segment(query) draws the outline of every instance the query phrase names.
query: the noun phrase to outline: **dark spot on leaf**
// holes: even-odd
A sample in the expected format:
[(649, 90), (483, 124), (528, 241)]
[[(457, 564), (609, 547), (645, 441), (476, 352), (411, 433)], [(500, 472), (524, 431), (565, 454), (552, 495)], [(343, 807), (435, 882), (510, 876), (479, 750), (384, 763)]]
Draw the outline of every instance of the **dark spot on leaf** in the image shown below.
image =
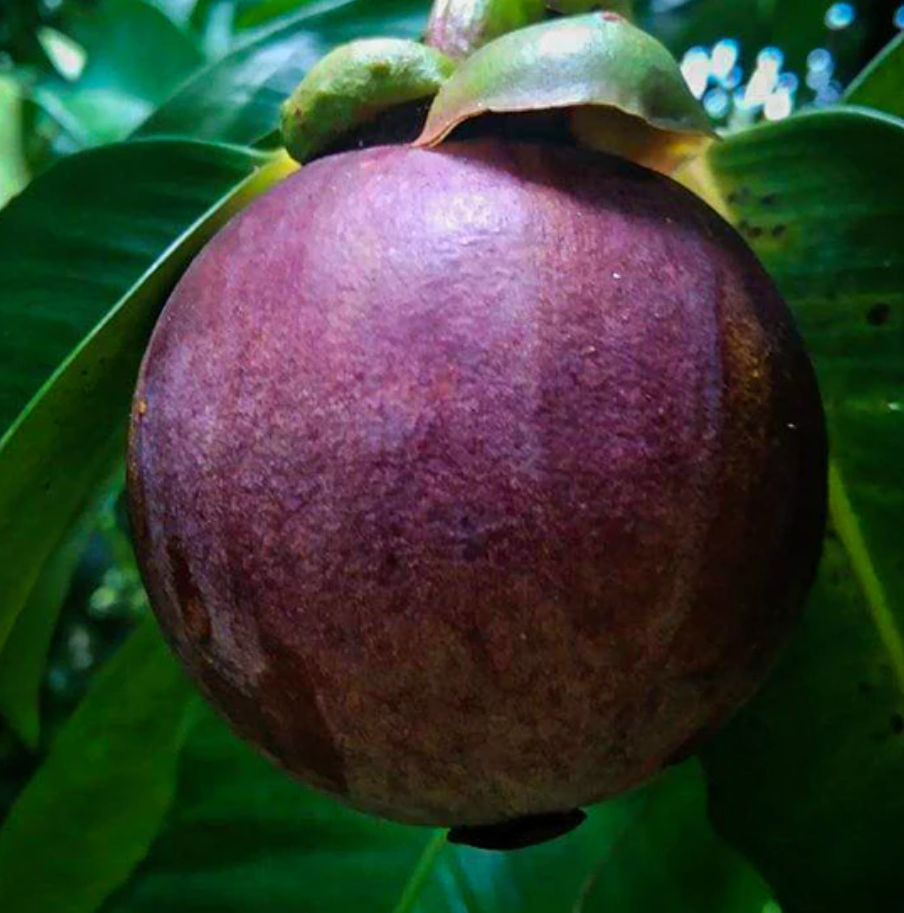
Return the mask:
[(892, 732), (896, 735), (900, 735), (904, 730), (904, 717), (900, 713), (896, 713), (891, 716), (890, 723)]
[(891, 312), (891, 308), (889, 304), (885, 303), (879, 303), (871, 307), (867, 315), (867, 321), (874, 326), (883, 326), (888, 322)]
[(775, 193), (771, 193), (762, 196), (760, 200), (761, 204), (766, 206), (770, 206), (775, 204), (778, 199), (778, 195)]
[(578, 827), (586, 818), (586, 814), (578, 808), (569, 811), (528, 816), (497, 824), (480, 826), (463, 826), (451, 828), (448, 838), (450, 843), (464, 845), (486, 850), (505, 851), (521, 849), (550, 841), (566, 834)]
[(749, 236), (754, 239), (761, 237), (764, 233), (764, 229), (759, 226), (751, 226), (749, 232)]
[(787, 226), (781, 224), (773, 227), (771, 234), (775, 238), (779, 238), (786, 234)]
[(748, 187), (740, 187), (728, 194), (727, 200), (730, 204), (741, 203), (749, 199), (751, 192)]

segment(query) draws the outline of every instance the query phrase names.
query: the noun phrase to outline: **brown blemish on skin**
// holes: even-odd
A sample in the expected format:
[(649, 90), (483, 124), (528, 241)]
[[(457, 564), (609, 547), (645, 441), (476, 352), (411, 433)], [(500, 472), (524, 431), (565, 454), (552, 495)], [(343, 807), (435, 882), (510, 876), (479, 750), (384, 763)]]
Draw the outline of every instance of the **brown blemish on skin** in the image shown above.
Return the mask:
[(183, 620), (188, 634), (200, 646), (206, 645), (210, 640), (212, 632), (211, 620), (200, 598), (188, 600), (183, 607)]
[(258, 685), (258, 700), (266, 717), (271, 753), (281, 758), (290, 757), (299, 759), (327, 789), (340, 794), (346, 793), (348, 786), (345, 773), (345, 764), (330, 727), (320, 707), (316, 682), (308, 662), (294, 647), (285, 645), (279, 638), (262, 635), (261, 646), (267, 658), (267, 666)]
[(169, 543), (167, 551), (170, 562), (172, 584), (177, 597), (185, 632), (198, 647), (204, 647), (211, 638), (211, 622), (203, 602), (203, 598), (195, 583), (180, 544), (174, 541)]
[(624, 17), (619, 14), (612, 11), (603, 11), (599, 14), (604, 21), (613, 22), (625, 22)]
[(136, 405), (136, 411), (139, 416), (144, 416), (147, 411), (147, 400), (143, 399), (139, 399)]

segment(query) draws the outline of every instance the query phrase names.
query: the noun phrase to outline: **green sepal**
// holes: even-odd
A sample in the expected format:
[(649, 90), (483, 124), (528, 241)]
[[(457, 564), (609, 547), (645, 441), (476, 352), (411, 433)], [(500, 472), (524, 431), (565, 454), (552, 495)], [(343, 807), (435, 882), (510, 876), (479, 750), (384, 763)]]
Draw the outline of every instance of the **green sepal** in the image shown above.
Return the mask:
[(413, 41), (397, 39), (368, 39), (349, 43), (332, 51), (314, 66), (282, 106), (281, 128), (286, 149), (295, 160), (303, 163), (344, 135), (369, 122), (385, 111), (403, 104), (431, 98), (455, 70), (455, 62), (439, 51)]
[(487, 113), (517, 113), (567, 109), (573, 135), (581, 145), (623, 156), (660, 171), (671, 172), (703, 148), (715, 136), (704, 111), (686, 86), (678, 64), (663, 45), (616, 13), (604, 12), (550, 21), (504, 35), (474, 53), (438, 91), (417, 146), (436, 147), (460, 123)]

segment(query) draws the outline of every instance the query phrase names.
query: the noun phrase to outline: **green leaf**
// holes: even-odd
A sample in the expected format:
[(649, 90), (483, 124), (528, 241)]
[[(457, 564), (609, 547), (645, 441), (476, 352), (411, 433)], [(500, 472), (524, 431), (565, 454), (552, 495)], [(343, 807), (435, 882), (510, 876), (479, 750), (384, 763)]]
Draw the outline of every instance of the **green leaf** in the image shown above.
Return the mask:
[(904, 255), (899, 232), (904, 213), (904, 122), (867, 111), (845, 109), (804, 115), (735, 136), (709, 153), (711, 189), (769, 268), (797, 316), (820, 378), (830, 432), (830, 508), (832, 531), (803, 627), (762, 693), (710, 743), (704, 753), (715, 822), (769, 877), (787, 913), (895, 909), (904, 893), (897, 838), (904, 803), (897, 798), (904, 770), (904, 565), (900, 558), (900, 525), (904, 510)]
[(872, 107), (886, 113), (904, 118), (904, 33), (901, 33), (872, 61), (848, 88), (845, 94), (845, 101), (850, 104)]
[(101, 0), (96, 4), (67, 7), (67, 21), (69, 34), (83, 46), (87, 54), (87, 62), (77, 86), (81, 90), (89, 88), (111, 90), (155, 104), (162, 102), (175, 88), (203, 63), (203, 57), (194, 42), (161, 11), (143, 0)]
[[(270, 913), (275, 910), (407, 913), (645, 913), (657, 909), (686, 913), (760, 913), (769, 895), (758, 875), (711, 832), (706, 820), (704, 784), (696, 763), (674, 770), (646, 789), (590, 810), (588, 821), (568, 836), (539, 847), (512, 853), (490, 853), (447, 844), (443, 831), (397, 825), (355, 813), (299, 785), (233, 737), (211, 713), (193, 733), (182, 756), (178, 793), (170, 820), (143, 865), (106, 913), (197, 913)], [(715, 885), (711, 900), (695, 907), (707, 884)]]
[(464, 121), (490, 113), (512, 114), (566, 109), (569, 113), (571, 130), (583, 145), (620, 154), (653, 168), (670, 171), (713, 137), (706, 114), (687, 87), (678, 65), (663, 45), (616, 14), (596, 13), (550, 21), (502, 36), (469, 56), (441, 87), (431, 107), (424, 130), (415, 145), (436, 146)]
[[(39, 700), (46, 660), (61, 608), (77, 565), (84, 551), (94, 527), (96, 512), (92, 504), (67, 533), (64, 541), (45, 562), (24, 606), (15, 621), (0, 657), (0, 711), (20, 738), (33, 750), (37, 747), (40, 734)], [(101, 485), (102, 492), (106, 494), (106, 487)]]
[(280, 105), (317, 61), (336, 46), (363, 37), (378, 35), (414, 38), (421, 31), (425, 17), (424, 5), (418, 0), (389, 0), (376, 4), (369, 0), (326, 0), (306, 6), (288, 21), (275, 25), (253, 41), (199, 72), (141, 125), (136, 136), (162, 135), (183, 136), (255, 145), (278, 129)]
[(0, 832), (0, 893), (5, 909), (18, 913), (91, 913), (127, 878), (137, 863), (143, 858), (171, 804), (175, 788), (178, 754), (199, 700), (169, 655), (154, 622), (147, 622), (96, 678), (87, 696), (57, 738), (47, 759), (19, 797)]
[(345, 134), (371, 121), (384, 111), (406, 103), (432, 98), (442, 84), (454, 71), (455, 63), (443, 54), (418, 42), (396, 39), (363, 39), (338, 47), (315, 65), (282, 106), (282, 133), (287, 150), (296, 161), (304, 162)]
[(243, 202), (286, 172), (281, 158), (254, 173), (267, 159), (247, 150), (199, 143), (150, 141), (103, 148), (68, 159), (33, 184), (0, 213), (0, 312), (5, 330), (0, 349), (0, 537), (0, 648), (38, 581), (43, 568), (90, 504), (98, 485), (122, 457), (129, 402), (139, 361), (160, 307), (180, 271), (206, 238)]
[(662, 910), (671, 913), (762, 913), (772, 894), (757, 873), (714, 833), (707, 819), (704, 780), (698, 762), (693, 761), (667, 772), (644, 789), (590, 809), (587, 823), (567, 837), (526, 851), (500, 854), (449, 846), (438, 859), (433, 875), (425, 885), (417, 909), (422, 913), (452, 913), (463, 909), (473, 913), (649, 913)]
[(198, 4), (197, 0), (148, 0), (149, 4), (162, 12), (173, 22), (179, 26), (185, 28), (189, 26), (196, 8)]
[(316, 0), (236, 0), (235, 5), (235, 25), (238, 30), (249, 30), (270, 24), (275, 20), (288, 17), (298, 12), (300, 7), (316, 2)]
[(66, 4), (61, 14), (63, 24), (86, 59), (84, 70), (74, 83), (58, 78), (44, 78), (32, 90), (33, 99), (85, 147), (123, 139), (148, 117), (154, 109), (203, 64), (204, 58), (195, 41), (160, 9), (146, 0), (103, 0), (89, 6)]

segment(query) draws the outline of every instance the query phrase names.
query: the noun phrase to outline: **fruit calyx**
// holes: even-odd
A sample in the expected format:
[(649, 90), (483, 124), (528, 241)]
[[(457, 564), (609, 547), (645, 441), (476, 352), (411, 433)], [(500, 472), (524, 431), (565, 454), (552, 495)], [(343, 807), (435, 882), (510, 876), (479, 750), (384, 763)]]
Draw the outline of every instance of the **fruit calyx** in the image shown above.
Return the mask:
[[(282, 130), (287, 151), (300, 163), (334, 149), (412, 139), (411, 117), (423, 128), (413, 144), (432, 149), (467, 122), (493, 113), (508, 120), (534, 116), (553, 126), (552, 140), (614, 154), (665, 173), (671, 173), (704, 148), (715, 137), (704, 112), (686, 86), (677, 63), (665, 47), (614, 10), (542, 20), (547, 11), (537, 0), (437, 0), (424, 43), (395, 39), (360, 40), (334, 50), (310, 71), (282, 107)], [(372, 141), (360, 131), (396, 114), (390, 130), (372, 131)], [(586, 0), (555, 0), (557, 10), (584, 9)]]

